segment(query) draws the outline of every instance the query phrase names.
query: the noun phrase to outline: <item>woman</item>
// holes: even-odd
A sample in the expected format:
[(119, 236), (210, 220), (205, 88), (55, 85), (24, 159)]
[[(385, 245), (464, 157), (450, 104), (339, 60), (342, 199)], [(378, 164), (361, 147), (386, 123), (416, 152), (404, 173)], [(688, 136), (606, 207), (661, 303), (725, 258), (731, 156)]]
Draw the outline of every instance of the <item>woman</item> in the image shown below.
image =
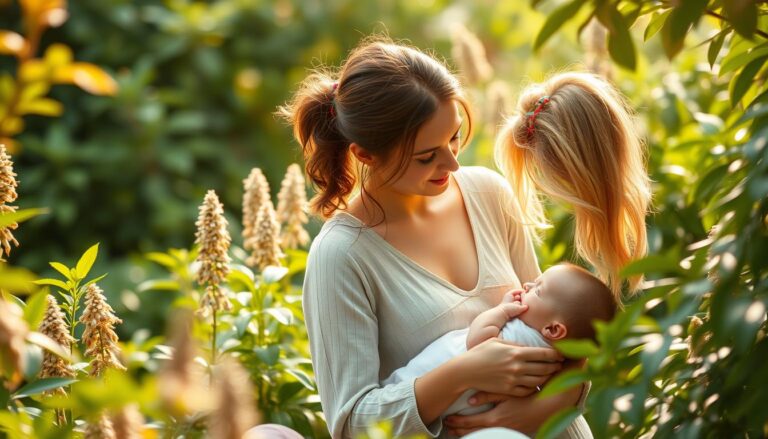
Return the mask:
[[(499, 302), (504, 292), (536, 278), (540, 272), (527, 230), (516, 218), (524, 218), (507, 184), (498, 174), (483, 168), (460, 168), (456, 159), (462, 143), (462, 125), (471, 133), (472, 119), (457, 80), (436, 60), (412, 48), (383, 41), (369, 41), (353, 51), (337, 75), (318, 73), (309, 76), (283, 113), (294, 124), (294, 133), (304, 150), (307, 173), (318, 190), (311, 207), (328, 219), (310, 249), (304, 288), (304, 308), (316, 376), (327, 422), (333, 438), (354, 437), (373, 421), (391, 419), (394, 435), (421, 433), (443, 437), (495, 426), (533, 432), (547, 417), (584, 399), (581, 387), (543, 400), (532, 396), (561, 366), (562, 357), (553, 349), (519, 347), (493, 338), (415, 380), (384, 386), (379, 382), (443, 333), (467, 326), (475, 316)], [(462, 392), (470, 388), (483, 391), (482, 398), (507, 398), (490, 411), (458, 420), (449, 432), (439, 421), (439, 416)], [(567, 430), (572, 437), (592, 437), (582, 417)], [(357, 186), (361, 193), (349, 199)]]

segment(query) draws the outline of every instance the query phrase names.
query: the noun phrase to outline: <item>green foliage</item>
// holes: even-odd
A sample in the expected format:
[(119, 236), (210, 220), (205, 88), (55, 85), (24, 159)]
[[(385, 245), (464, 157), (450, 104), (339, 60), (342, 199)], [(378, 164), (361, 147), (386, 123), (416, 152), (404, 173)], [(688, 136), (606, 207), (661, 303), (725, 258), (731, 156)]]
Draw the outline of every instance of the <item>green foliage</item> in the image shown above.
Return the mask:
[[(659, 34), (664, 52), (669, 58), (686, 57), (685, 40), (701, 36), (695, 29), (707, 21), (717, 27), (704, 42), (711, 71), (696, 66), (689, 73), (667, 73), (662, 83), (636, 84), (630, 98), (641, 109), (650, 142), (649, 170), (654, 183), (655, 212), (649, 222), (650, 256), (625, 267), (624, 274), (644, 273), (647, 277), (644, 293), (633, 299), (611, 324), (597, 324), (599, 346), (580, 342), (562, 346), (570, 355), (590, 359), (585, 373), (569, 373), (551, 382), (543, 392), (556, 393), (587, 379), (593, 383), (586, 415), (596, 437), (636, 437), (641, 435), (723, 437), (763, 437), (768, 426), (768, 397), (763, 390), (768, 381), (758, 371), (768, 355), (766, 308), (768, 304), (768, 201), (768, 120), (766, 106), (765, 63), (768, 59), (768, 35), (764, 31), (768, 9), (753, 2), (713, 2), (701, 1), (646, 5), (623, 26), (626, 30), (632, 22), (645, 23), (645, 40), (651, 42)], [(601, 11), (622, 9), (621, 2), (584, 2), (600, 18)], [(623, 59), (609, 51), (616, 64), (631, 68)], [(563, 240), (556, 227), (549, 239)], [(552, 35), (551, 29), (543, 28), (540, 34)]]

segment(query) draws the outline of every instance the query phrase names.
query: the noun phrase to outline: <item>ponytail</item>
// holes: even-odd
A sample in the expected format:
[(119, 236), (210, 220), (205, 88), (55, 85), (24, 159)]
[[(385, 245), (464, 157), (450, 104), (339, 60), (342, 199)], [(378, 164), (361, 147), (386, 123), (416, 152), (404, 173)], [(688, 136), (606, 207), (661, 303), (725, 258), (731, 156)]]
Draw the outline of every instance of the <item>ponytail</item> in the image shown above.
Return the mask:
[(277, 112), (292, 124), (294, 135), (302, 147), (307, 175), (316, 188), (316, 194), (310, 201), (310, 210), (324, 218), (330, 217), (336, 209), (346, 209), (347, 198), (354, 188), (356, 181), (354, 170), (349, 155), (349, 142), (339, 129), (340, 121), (335, 106), (336, 83), (328, 74), (316, 72), (306, 78), (290, 103)]

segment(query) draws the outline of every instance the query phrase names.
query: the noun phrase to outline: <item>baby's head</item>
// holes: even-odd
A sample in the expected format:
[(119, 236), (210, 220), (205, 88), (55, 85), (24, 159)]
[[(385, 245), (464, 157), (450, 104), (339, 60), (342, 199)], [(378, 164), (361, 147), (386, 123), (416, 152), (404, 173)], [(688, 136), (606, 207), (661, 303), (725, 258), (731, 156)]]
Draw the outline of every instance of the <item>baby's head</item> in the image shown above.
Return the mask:
[(528, 309), (518, 317), (529, 326), (537, 330), (550, 342), (566, 338), (587, 338), (594, 339), (595, 335), (593, 320), (611, 321), (617, 311), (617, 304), (609, 288), (599, 279), (583, 268), (570, 264), (558, 264), (546, 270), (534, 282), (525, 284), (521, 296), (522, 304), (527, 305)]

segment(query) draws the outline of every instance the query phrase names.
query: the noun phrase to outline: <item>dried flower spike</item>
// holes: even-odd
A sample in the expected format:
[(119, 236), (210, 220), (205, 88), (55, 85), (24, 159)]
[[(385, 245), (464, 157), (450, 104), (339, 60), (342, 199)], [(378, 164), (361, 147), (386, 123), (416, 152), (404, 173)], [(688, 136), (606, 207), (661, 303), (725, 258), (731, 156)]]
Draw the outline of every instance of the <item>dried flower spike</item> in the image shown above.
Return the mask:
[(25, 339), (29, 331), (25, 321), (21, 318), (22, 314), (21, 310), (17, 305), (7, 302), (0, 296), (0, 373), (0, 382), (3, 376), (8, 377), (11, 388), (15, 388), (21, 381), (22, 377), (22, 372), (26, 366), (25, 355)]
[[(0, 214), (10, 213), (16, 211), (17, 207), (6, 204), (14, 202), (17, 198), (16, 188), (19, 183), (15, 180), (16, 175), (13, 171), (13, 163), (6, 151), (5, 145), (0, 144)], [(7, 257), (10, 255), (11, 245), (18, 247), (19, 243), (14, 237), (11, 231), (17, 229), (18, 224), (14, 222), (8, 226), (0, 229), (0, 257), (3, 251)]]
[(223, 207), (214, 191), (209, 189), (203, 203), (199, 208), (199, 216), (197, 222), (196, 243), (199, 247), (199, 252), (197, 260), (200, 264), (197, 274), (197, 282), (206, 288), (205, 293), (201, 300), (200, 314), (205, 315), (223, 309), (231, 309), (231, 304), (219, 287), (229, 272), (230, 259), (228, 252), (231, 240), (227, 227), (228, 223), (224, 216)]
[(173, 320), (170, 338), (170, 346), (174, 349), (171, 359), (164, 363), (159, 373), (159, 390), (160, 398), (165, 408), (175, 416), (179, 416), (196, 411), (207, 409), (207, 396), (200, 384), (203, 380), (203, 371), (195, 361), (196, 349), (192, 335), (192, 320), (189, 315), (177, 315)]
[(486, 57), (484, 46), (477, 36), (462, 25), (458, 25), (454, 30), (453, 35), (452, 56), (461, 71), (470, 85), (477, 85), (490, 79), (493, 74), (493, 70)]
[(125, 406), (112, 417), (112, 423), (116, 439), (141, 439), (144, 426), (144, 418), (138, 409), (137, 405), (133, 404), (130, 404)]
[(95, 284), (89, 284), (86, 290), (86, 307), (79, 321), (85, 325), (82, 340), (85, 345), (85, 356), (91, 358), (91, 376), (101, 376), (104, 371), (110, 367), (120, 370), (127, 370), (118, 359), (120, 352), (117, 335), (114, 331), (114, 325), (123, 322), (115, 316), (113, 310), (106, 300), (100, 288)]
[(246, 262), (250, 266), (263, 270), (266, 266), (273, 265), (280, 265), (280, 259), (283, 255), (280, 246), (280, 228), (276, 218), (276, 215), (270, 203), (264, 203), (259, 211), (258, 226), (255, 236), (251, 238), (252, 240), (251, 245), (252, 251), (251, 255)]
[(117, 439), (117, 437), (112, 422), (105, 412), (102, 412), (94, 422), (89, 422), (84, 434), (84, 439)]
[(248, 247), (249, 239), (254, 235), (257, 227), (257, 223), (258, 213), (262, 204), (266, 202), (271, 203), (270, 190), (267, 179), (259, 168), (253, 168), (247, 178), (243, 182), (244, 186), (243, 207), (243, 231), (242, 233), (245, 250), (253, 250)]
[[(64, 316), (56, 300), (52, 295), (48, 295), (46, 311), (38, 331), (47, 336), (60, 345), (64, 351), (69, 351), (71, 344), (77, 342), (70, 334), (70, 329), (65, 321)], [(57, 355), (46, 350), (43, 355), (43, 360), (40, 374), (40, 378), (59, 377), (74, 377), (75, 373), (72, 367), (68, 362)], [(53, 393), (64, 393), (63, 388), (58, 388)]]
[(308, 222), (307, 209), (307, 200), (305, 180), (301, 169), (298, 164), (293, 163), (289, 166), (282, 182), (280, 191), (278, 195), (277, 219), (279, 223), (283, 225), (281, 236), (281, 242), (284, 247), (294, 249), (309, 243), (309, 236), (303, 225)]
[(231, 358), (224, 358), (222, 362), (217, 366), (215, 376), (215, 392), (217, 407), (209, 418), (209, 436), (214, 439), (240, 439), (247, 430), (257, 424), (259, 417), (252, 399), (254, 394), (248, 374), (238, 362)]

